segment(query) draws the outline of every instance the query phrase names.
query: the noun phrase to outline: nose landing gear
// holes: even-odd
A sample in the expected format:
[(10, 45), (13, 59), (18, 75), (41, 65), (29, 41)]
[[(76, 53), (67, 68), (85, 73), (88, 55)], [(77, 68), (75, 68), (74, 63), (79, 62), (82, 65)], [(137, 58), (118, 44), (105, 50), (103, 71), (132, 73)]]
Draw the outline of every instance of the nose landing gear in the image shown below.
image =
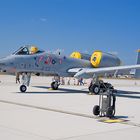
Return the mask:
[(26, 92), (27, 88), (28, 85), (29, 87), (31, 77), (31, 73), (24, 72), (23, 74), (22, 72), (22, 82), (21, 80), (22, 85), (20, 86), (20, 90), (22, 93)]

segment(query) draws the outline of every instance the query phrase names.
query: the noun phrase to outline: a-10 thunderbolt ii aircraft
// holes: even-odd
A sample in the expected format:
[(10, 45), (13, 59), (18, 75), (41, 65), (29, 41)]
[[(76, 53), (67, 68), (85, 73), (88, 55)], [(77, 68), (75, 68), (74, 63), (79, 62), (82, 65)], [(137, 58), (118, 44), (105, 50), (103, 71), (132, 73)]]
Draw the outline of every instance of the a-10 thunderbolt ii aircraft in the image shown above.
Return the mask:
[[(22, 47), (16, 51), (12, 54), (4, 58), (0, 59), (0, 70), (4, 72), (9, 72), (22, 73), (22, 79), (23, 81), (20, 87), (20, 91), (22, 92), (26, 92), (27, 88), (27, 86), (29, 86), (31, 74), (33, 73), (37, 75), (41, 74), (42, 73), (48, 75), (56, 75), (61, 77), (65, 77), (86, 78), (91, 78), (93, 79), (90, 85), (89, 90), (89, 91), (93, 93), (98, 94), (103, 87), (102, 85), (105, 84), (111, 87), (111, 84), (107, 84), (103, 82), (100, 82), (99, 77), (102, 74), (113, 73), (117, 72), (121, 70), (136, 69), (140, 68), (140, 65), (119, 66), (121, 65), (121, 61), (120, 60), (117, 56), (99, 51), (95, 51), (91, 56), (86, 54), (84, 54), (77, 52), (73, 52), (70, 57), (60, 55), (60, 54), (47, 53), (47, 52), (40, 50), (37, 47), (28, 45)], [(57, 90), (59, 86), (60, 85), (58, 81), (53, 81), (51, 84), (52, 89)]]

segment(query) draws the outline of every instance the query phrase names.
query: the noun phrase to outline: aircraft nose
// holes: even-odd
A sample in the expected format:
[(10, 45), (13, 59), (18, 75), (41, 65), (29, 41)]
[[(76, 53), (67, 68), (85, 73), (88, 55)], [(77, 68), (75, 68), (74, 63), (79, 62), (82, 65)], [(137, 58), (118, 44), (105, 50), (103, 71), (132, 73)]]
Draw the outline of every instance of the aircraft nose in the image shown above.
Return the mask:
[(3, 59), (0, 59), (0, 71), (2, 72), (6, 72), (6, 67), (8, 66), (7, 62), (9, 61), (5, 58), (1, 58)]
[(3, 71), (5, 66), (6, 66), (6, 65), (3, 59), (0, 59), (0, 71)]
[(0, 68), (1, 68), (5, 66), (6, 66), (6, 64), (2, 62), (0, 62)]

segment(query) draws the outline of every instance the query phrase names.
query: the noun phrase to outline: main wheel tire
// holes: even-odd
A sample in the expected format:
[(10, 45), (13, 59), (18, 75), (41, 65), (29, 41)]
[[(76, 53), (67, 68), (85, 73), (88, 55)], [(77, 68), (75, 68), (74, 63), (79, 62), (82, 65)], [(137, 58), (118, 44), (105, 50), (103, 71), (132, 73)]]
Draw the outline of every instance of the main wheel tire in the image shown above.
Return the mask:
[(51, 87), (53, 90), (57, 90), (59, 85), (58, 82), (53, 82), (51, 83)]
[(25, 91), (26, 93), (27, 87), (25, 85), (21, 85), (20, 87), (20, 91), (24, 93)]
[(93, 85), (92, 87), (93, 93), (97, 94), (95, 95), (99, 94), (100, 90), (100, 87), (97, 85)]
[(92, 85), (90, 85), (89, 90), (90, 92), (96, 94), (96, 95), (99, 94), (100, 91), (100, 87), (98, 85), (94, 84)]
[(98, 115), (100, 114), (100, 107), (97, 105), (95, 105), (93, 109), (93, 114), (97, 116)]

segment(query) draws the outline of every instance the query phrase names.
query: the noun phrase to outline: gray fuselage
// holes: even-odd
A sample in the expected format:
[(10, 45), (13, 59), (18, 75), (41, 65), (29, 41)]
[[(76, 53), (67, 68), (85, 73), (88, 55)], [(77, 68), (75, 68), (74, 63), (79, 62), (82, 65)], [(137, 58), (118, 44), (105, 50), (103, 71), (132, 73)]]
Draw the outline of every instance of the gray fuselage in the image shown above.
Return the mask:
[(43, 53), (31, 54), (23, 54), (25, 55), (14, 54), (0, 60), (0, 65), (1, 69), (10, 72), (24, 72), (39, 73), (43, 73), (49, 75), (70, 76), (73, 76), (73, 74), (69, 73), (68, 72), (69, 69), (74, 68), (83, 68), (92, 67), (90, 61), (82, 59), (76, 59), (68, 57), (45, 52), (41, 52)]

